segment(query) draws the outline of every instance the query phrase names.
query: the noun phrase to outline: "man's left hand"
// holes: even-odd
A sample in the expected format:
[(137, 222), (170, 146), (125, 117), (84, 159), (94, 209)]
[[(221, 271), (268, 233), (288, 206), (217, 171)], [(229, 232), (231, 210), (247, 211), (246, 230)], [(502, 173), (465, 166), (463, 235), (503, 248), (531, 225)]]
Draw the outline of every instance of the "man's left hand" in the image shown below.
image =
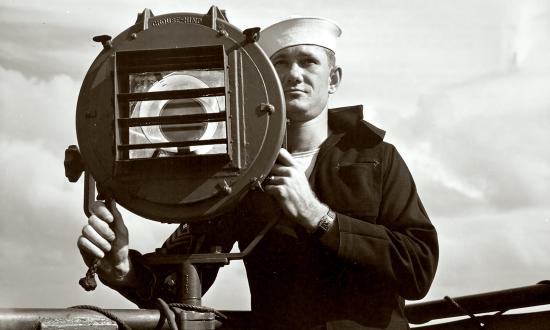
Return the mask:
[(309, 232), (314, 231), (320, 218), (328, 212), (328, 207), (318, 200), (311, 188), (305, 174), (287, 150), (282, 148), (279, 153), (277, 162), (272, 169), (270, 181), (264, 186), (264, 190), (278, 201), (280, 206), (286, 215), (291, 219), (304, 227)]

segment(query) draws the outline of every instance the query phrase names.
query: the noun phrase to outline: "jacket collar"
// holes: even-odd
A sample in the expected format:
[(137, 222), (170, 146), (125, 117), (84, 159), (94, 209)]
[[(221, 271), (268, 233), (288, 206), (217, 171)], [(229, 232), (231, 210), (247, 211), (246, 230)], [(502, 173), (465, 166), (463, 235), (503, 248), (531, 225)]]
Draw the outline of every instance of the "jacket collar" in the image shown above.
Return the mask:
[(373, 137), (378, 141), (382, 141), (385, 135), (385, 131), (364, 120), (363, 119), (363, 105), (352, 106), (333, 108), (328, 110), (328, 116), (329, 126), (334, 133), (344, 132), (353, 130), (357, 128), (362, 131)]

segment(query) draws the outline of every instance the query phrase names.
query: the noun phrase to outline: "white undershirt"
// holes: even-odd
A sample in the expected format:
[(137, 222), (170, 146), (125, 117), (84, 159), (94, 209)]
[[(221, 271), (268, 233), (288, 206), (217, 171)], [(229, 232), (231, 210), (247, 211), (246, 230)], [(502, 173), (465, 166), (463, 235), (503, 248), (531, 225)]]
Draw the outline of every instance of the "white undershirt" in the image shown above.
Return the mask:
[(321, 148), (317, 148), (312, 150), (301, 152), (292, 153), (293, 158), (297, 162), (299, 167), (303, 170), (307, 177), (309, 178), (310, 175), (313, 169), (316, 159)]

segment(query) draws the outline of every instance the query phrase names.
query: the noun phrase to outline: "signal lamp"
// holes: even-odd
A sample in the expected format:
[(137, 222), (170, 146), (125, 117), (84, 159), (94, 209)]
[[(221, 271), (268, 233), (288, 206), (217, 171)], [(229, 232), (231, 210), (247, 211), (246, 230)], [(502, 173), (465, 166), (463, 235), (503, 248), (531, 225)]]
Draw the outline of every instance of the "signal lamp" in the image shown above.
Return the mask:
[(240, 30), (226, 21), (223, 12), (213, 6), (207, 14), (177, 13), (155, 16), (147, 8), (134, 24), (113, 39), (104, 35), (93, 38), (103, 45), (103, 49), (91, 66), (83, 82), (77, 104), (76, 125), (80, 155), (74, 147), (67, 151), (69, 160), (82, 160), (81, 165), (70, 161), (66, 170), (75, 181), (80, 168), (84, 166), (87, 176), (85, 212), (89, 213), (90, 203), (95, 198), (94, 181), (102, 198), (111, 198), (132, 212), (149, 219), (165, 222), (187, 222), (202, 221), (221, 214), (233, 206), (252, 188), (258, 186), (270, 170), (283, 141), (286, 120), (283, 94), (275, 71), (268, 58), (255, 42), (259, 36), (259, 29)]

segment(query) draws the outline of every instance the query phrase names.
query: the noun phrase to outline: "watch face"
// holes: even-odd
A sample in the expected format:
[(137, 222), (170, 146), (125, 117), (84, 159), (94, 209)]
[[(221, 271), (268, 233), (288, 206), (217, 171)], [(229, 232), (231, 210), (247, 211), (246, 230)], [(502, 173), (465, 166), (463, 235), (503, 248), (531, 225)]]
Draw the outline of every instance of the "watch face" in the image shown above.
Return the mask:
[(331, 211), (330, 210), (327, 214), (322, 217), (318, 225), (322, 230), (327, 231), (329, 230), (335, 218), (335, 213)]
[(336, 218), (336, 214), (332, 211), (329, 210), (320, 220), (318, 224), (316, 229), (313, 234), (314, 237), (319, 238), (325, 233), (329, 230), (333, 223)]
[(319, 223), (319, 227), (323, 229), (324, 231), (328, 231), (332, 222), (332, 221), (328, 216), (324, 216)]

